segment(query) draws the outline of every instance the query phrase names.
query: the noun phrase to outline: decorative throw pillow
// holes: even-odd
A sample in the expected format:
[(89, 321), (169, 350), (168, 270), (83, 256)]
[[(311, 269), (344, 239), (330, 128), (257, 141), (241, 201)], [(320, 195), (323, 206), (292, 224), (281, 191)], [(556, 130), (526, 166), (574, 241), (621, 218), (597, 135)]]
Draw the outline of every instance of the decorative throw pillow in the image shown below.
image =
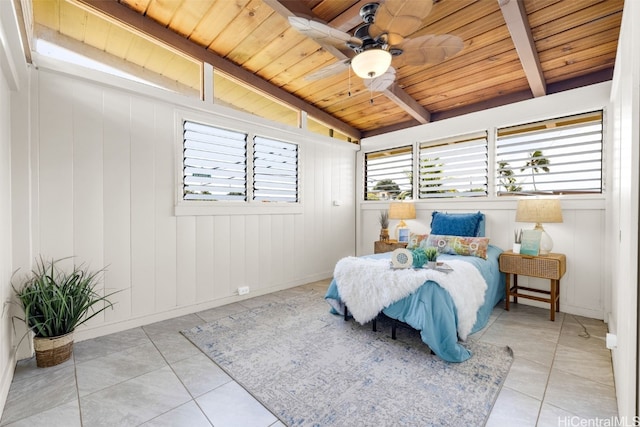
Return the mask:
[(424, 248), (426, 247), (426, 241), (429, 235), (430, 234), (422, 234), (410, 233), (409, 240), (407, 247), (407, 249), (411, 249)]
[(427, 246), (432, 247), (436, 247), (440, 253), (469, 256), (474, 256), (487, 259), (487, 250), (489, 242), (489, 238), (485, 237), (471, 237), (444, 235), (437, 235), (431, 234), (427, 240)]
[(473, 213), (446, 213), (435, 211), (432, 214), (431, 230), (430, 234), (475, 237), (480, 236), (480, 233), (484, 234), (484, 216), (481, 212)]

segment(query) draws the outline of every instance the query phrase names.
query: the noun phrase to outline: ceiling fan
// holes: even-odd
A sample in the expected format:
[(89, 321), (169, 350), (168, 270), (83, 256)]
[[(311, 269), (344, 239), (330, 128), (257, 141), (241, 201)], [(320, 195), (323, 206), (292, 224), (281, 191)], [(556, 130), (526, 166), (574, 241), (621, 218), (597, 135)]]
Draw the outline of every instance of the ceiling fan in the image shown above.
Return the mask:
[(383, 91), (395, 82), (395, 68), (391, 66), (392, 60), (395, 66), (410, 65), (422, 65), (426, 63), (439, 63), (456, 54), (463, 49), (463, 41), (459, 37), (447, 34), (443, 35), (424, 35), (413, 38), (406, 38), (417, 31), (430, 12), (433, 4), (431, 0), (386, 0), (386, 1), (367, 3), (359, 11), (363, 22), (352, 35), (323, 23), (296, 16), (289, 17), (289, 22), (294, 29), (317, 41), (350, 48), (355, 55), (323, 68), (305, 77), (308, 80), (316, 80), (338, 74), (351, 67), (356, 75), (362, 78), (366, 87), (373, 91)]

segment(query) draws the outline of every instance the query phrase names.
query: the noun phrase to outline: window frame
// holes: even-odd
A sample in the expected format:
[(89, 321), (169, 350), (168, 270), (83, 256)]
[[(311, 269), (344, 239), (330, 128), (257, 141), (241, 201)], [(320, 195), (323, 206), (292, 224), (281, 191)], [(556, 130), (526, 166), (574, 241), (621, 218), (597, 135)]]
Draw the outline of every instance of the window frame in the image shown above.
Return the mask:
[[(415, 144), (403, 144), (401, 145), (392, 147), (385, 149), (379, 149), (367, 151), (363, 153), (362, 162), (362, 177), (363, 201), (368, 202), (378, 202), (385, 201), (400, 200), (405, 198), (412, 199), (415, 185), (415, 151), (416, 149)], [(402, 155), (404, 151), (409, 151), (411, 158), (408, 164), (411, 169), (410, 174), (411, 178), (409, 182), (411, 197), (402, 194), (408, 190), (403, 190), (399, 188), (399, 193), (395, 197), (391, 197), (379, 199), (368, 199), (368, 194), (369, 194), (367, 182), (368, 170), (368, 156), (372, 154), (383, 154), (388, 152), (398, 151), (398, 153), (390, 155)], [(388, 180), (392, 178), (384, 178)], [(402, 195), (404, 197), (397, 197)]]
[[(602, 147), (601, 168), (601, 193), (569, 192), (553, 196), (560, 197), (566, 200), (602, 200), (606, 198), (607, 190), (607, 181), (609, 177), (608, 166), (608, 142), (611, 131), (607, 105), (596, 105), (589, 108), (575, 110), (569, 109), (551, 114), (541, 114), (529, 120), (514, 120), (513, 122), (495, 123), (483, 129), (471, 129), (463, 134), (451, 136), (444, 135), (432, 141), (452, 140), (482, 132), (486, 132), (487, 138), (487, 156), (488, 161), (487, 170), (487, 195), (483, 197), (437, 198), (412, 198), (417, 203), (430, 201), (439, 205), (446, 205), (453, 204), (457, 207), (475, 209), (474, 203), (483, 202), (509, 201), (514, 198), (510, 195), (498, 195), (499, 179), (498, 174), (497, 135), (500, 129), (562, 119), (566, 117), (577, 116), (602, 112)], [(419, 153), (420, 145), (431, 141), (410, 136), (414, 141), (410, 143), (395, 143), (388, 141), (378, 140), (370, 142), (366, 140), (360, 153), (359, 167), (361, 168), (359, 178), (361, 180), (358, 186), (363, 189), (363, 193), (358, 195), (360, 205), (369, 207), (364, 209), (374, 209), (375, 204), (389, 203), (389, 200), (366, 200), (365, 157), (368, 153), (387, 151), (410, 145), (414, 151), (414, 171), (419, 169)], [(414, 180), (412, 186), (412, 192), (418, 191), (418, 175), (414, 173)], [(522, 197), (533, 196), (533, 194), (521, 195), (514, 193), (514, 197)]]
[[(176, 111), (174, 120), (176, 148), (175, 153), (175, 195), (174, 212), (176, 216), (234, 215), (271, 214), (303, 214), (303, 144), (297, 140), (299, 136), (279, 129), (266, 127), (243, 121), (233, 117), (218, 114), (212, 115), (186, 111)], [(226, 130), (247, 134), (246, 167), (246, 201), (229, 201), (183, 200), (184, 148), (183, 126), (185, 121), (193, 122)], [(283, 202), (277, 201), (265, 202), (253, 199), (253, 179), (254, 135), (297, 145), (297, 202)]]
[[(450, 137), (416, 142), (417, 158), (417, 167), (418, 173), (414, 182), (418, 196), (415, 200), (472, 200), (480, 198), (487, 199), (491, 194), (491, 159), (492, 153), (488, 130), (478, 131)], [(420, 166), (423, 146), (426, 150), (432, 147), (461, 144), (475, 141), (473, 140), (484, 140), (485, 160), (485, 175), (484, 192), (479, 192), (475, 194), (471, 191), (456, 195), (438, 197), (430, 196), (422, 197), (421, 192), (420, 183), (422, 179), (420, 172)]]
[[(556, 115), (551, 117), (506, 125), (496, 126), (494, 130), (493, 153), (492, 158), (493, 174), (493, 195), (498, 199), (514, 197), (549, 196), (558, 197), (570, 197), (574, 198), (583, 197), (604, 197), (606, 193), (606, 145), (607, 135), (606, 108), (602, 107), (583, 111)], [(540, 130), (534, 130), (541, 127), (546, 123), (551, 124), (558, 122), (565, 121), (570, 122), (572, 118), (577, 120), (582, 116), (588, 117), (600, 113), (600, 133), (601, 137), (600, 142), (600, 176), (599, 180), (600, 184), (600, 191), (581, 191), (577, 189), (550, 192), (542, 190), (510, 191), (500, 191), (500, 188), (505, 186), (501, 182), (502, 177), (499, 176), (499, 154), (498, 150), (499, 140), (499, 132), (516, 128), (530, 129), (528, 133), (536, 135), (541, 134)], [(566, 128), (570, 128), (575, 125), (568, 124)], [(567, 138), (576, 138), (576, 136), (568, 136)], [(557, 155), (549, 155), (549, 157), (557, 157)], [(580, 154), (571, 152), (572, 155)], [(549, 138), (547, 135), (543, 140)], [(586, 145), (584, 142), (579, 145)], [(562, 126), (558, 129), (562, 130)], [(552, 162), (549, 166), (553, 166)]]

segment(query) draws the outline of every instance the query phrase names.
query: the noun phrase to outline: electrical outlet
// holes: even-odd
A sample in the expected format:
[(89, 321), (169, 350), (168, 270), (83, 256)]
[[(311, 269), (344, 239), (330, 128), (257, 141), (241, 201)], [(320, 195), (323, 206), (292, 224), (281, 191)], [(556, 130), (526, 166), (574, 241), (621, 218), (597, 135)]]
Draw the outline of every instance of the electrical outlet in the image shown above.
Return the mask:
[(240, 287), (237, 289), (238, 293), (238, 295), (244, 295), (249, 293), (250, 292), (250, 288), (247, 286), (243, 286), (245, 287)]
[(617, 348), (617, 335), (609, 333), (607, 333), (606, 336), (606, 348), (611, 350)]

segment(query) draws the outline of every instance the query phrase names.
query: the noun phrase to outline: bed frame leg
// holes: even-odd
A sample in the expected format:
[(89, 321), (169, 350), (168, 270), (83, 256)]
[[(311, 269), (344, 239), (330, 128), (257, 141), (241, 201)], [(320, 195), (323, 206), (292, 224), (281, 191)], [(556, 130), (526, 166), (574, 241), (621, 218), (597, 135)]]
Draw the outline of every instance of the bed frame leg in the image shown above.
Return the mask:
[(395, 340), (396, 340), (396, 338), (397, 322), (395, 319), (392, 324), (392, 339)]
[(344, 308), (344, 321), (347, 321), (348, 319), (348, 308), (345, 303)]

